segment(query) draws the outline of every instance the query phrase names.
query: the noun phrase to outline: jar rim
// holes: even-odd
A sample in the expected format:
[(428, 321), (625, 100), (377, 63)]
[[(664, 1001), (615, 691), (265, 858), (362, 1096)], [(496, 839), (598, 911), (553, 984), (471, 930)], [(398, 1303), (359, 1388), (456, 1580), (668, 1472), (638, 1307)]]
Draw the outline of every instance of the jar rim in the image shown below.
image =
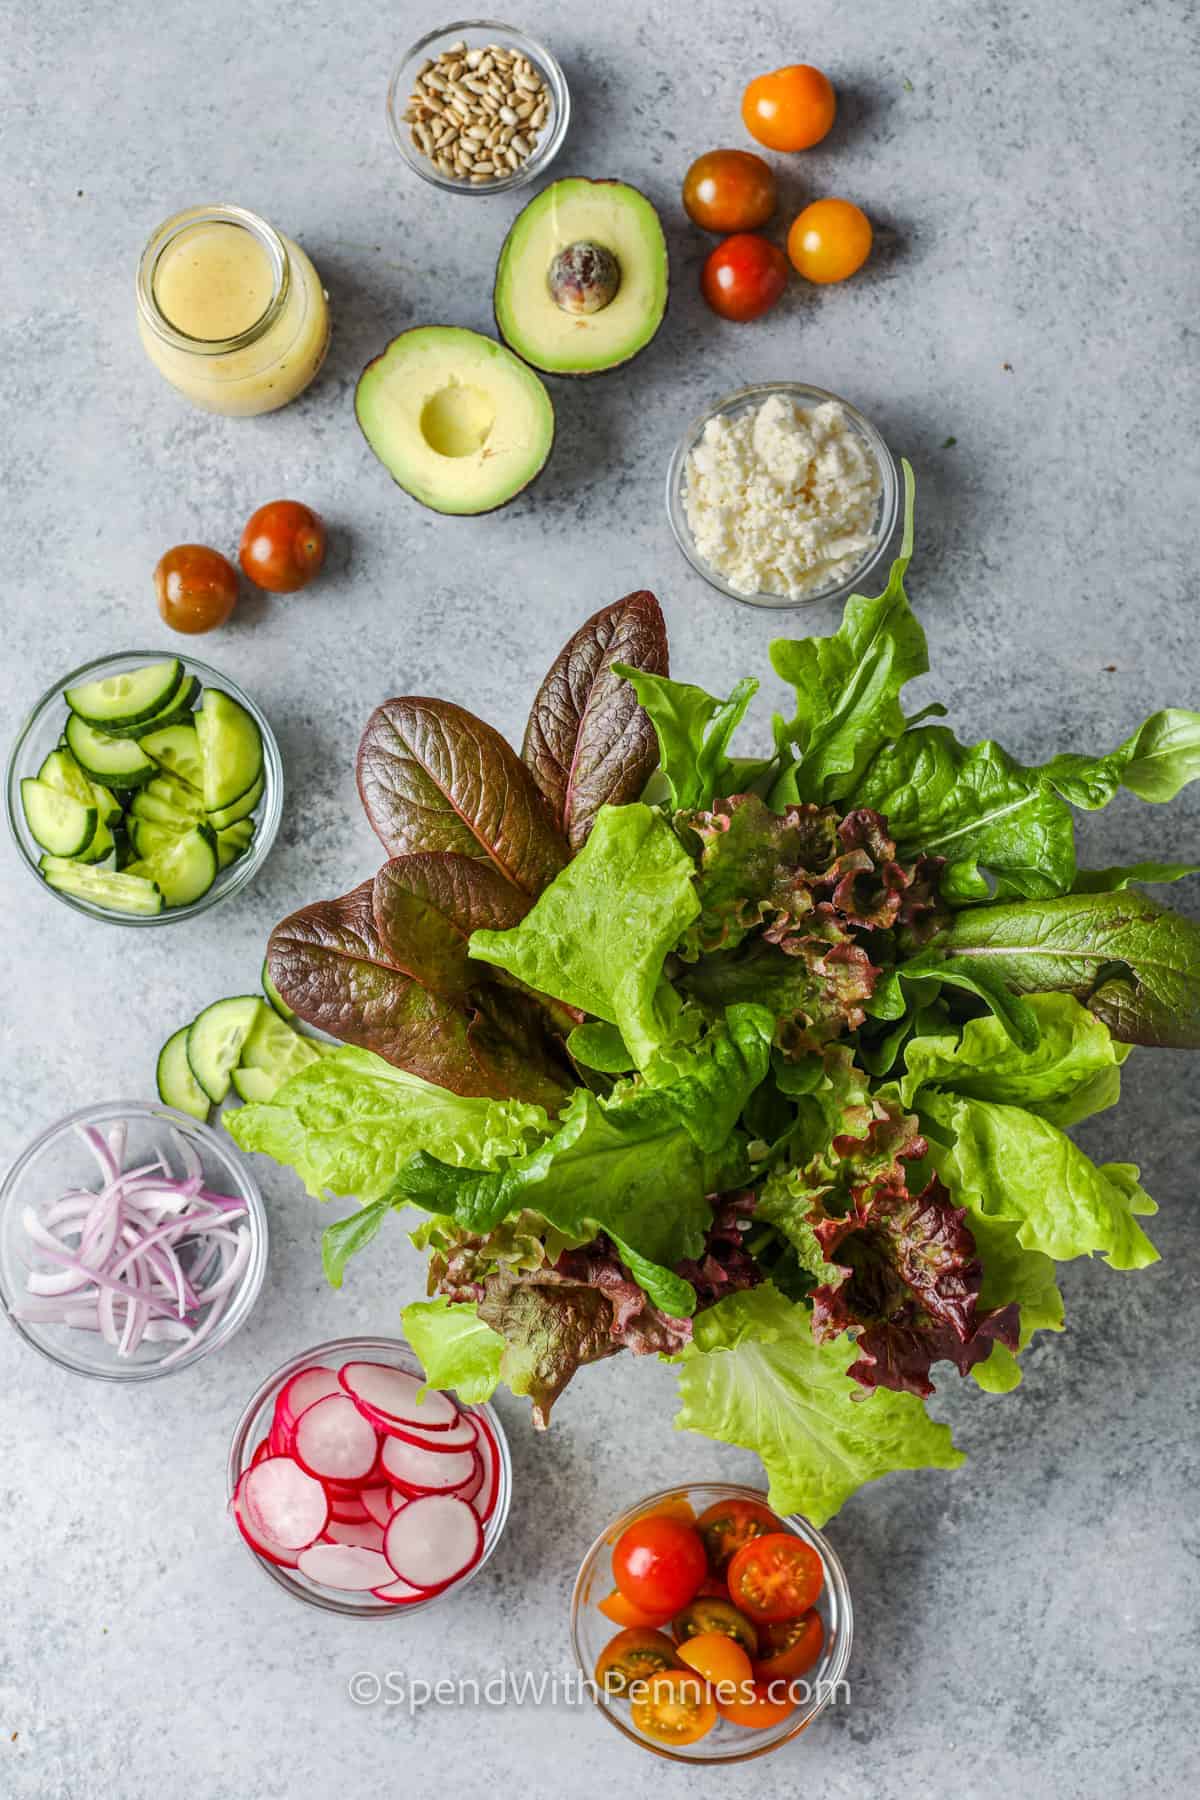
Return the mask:
[[(157, 338), (176, 349), (204, 356), (226, 355), (246, 348), (259, 341), (278, 319), (286, 303), (291, 285), (291, 268), (287, 248), (279, 233), (262, 217), (246, 209), (230, 205), (207, 205), (190, 208), (167, 219), (151, 236), (142, 253), (137, 272), (137, 300), (140, 317)], [(267, 254), (272, 268), (272, 295), (262, 314), (241, 333), (225, 339), (202, 339), (181, 331), (162, 311), (155, 292), (155, 277), (163, 254), (176, 239), (194, 226), (209, 223), (225, 224), (245, 230), (253, 236)]]

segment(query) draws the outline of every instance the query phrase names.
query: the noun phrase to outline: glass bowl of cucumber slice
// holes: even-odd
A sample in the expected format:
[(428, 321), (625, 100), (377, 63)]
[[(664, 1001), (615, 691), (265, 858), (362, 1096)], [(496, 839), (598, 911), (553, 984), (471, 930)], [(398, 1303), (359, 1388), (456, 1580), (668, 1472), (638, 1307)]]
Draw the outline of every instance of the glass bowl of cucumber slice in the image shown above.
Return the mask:
[(229, 678), (193, 658), (131, 651), (100, 658), (67, 674), (43, 695), (21, 727), (7, 762), (6, 801), (10, 830), (25, 862), (42, 887), (75, 910), (123, 925), (158, 925), (197, 915), (246, 886), (270, 851), (281, 818), (283, 770), (274, 734), (257, 705)]

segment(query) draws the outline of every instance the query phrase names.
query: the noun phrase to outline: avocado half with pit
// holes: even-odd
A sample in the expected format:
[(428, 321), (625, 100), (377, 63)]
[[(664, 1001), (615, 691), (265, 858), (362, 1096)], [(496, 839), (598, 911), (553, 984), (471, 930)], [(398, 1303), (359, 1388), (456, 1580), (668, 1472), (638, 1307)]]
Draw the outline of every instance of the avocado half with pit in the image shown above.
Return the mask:
[(668, 298), (669, 268), (666, 240), (656, 210), (639, 190), (618, 181), (570, 178), (553, 183), (525, 207), (511, 227), (499, 257), (494, 294), (495, 320), (502, 336), (524, 361), (545, 372), (567, 375), (598, 373), (622, 366), (649, 344), (662, 322)]
[(504, 346), (469, 329), (427, 325), (400, 334), (364, 370), (356, 387), (355, 414), (369, 445), (399, 486), (428, 508), (445, 514), (470, 515), (492, 511), (508, 503), (537, 476), (550, 454), (554, 437), (554, 408), (540, 378)]

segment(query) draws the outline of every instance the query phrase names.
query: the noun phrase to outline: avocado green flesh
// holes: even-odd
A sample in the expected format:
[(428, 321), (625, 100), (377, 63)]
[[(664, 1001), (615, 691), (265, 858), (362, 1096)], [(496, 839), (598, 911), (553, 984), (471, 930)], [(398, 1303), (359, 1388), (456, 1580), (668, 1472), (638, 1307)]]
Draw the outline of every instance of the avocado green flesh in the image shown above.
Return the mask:
[(400, 335), (363, 371), (356, 393), (356, 414), (366, 439), (393, 479), (423, 505), (442, 513), (466, 515), (490, 511), (508, 502), (538, 474), (549, 454), (554, 438), (554, 413), (550, 397), (537, 375), (501, 344), (469, 330), (451, 327), (420, 327)]
[[(528, 363), (549, 373), (578, 374), (600, 372), (627, 362), (652, 340), (664, 316), (668, 291), (668, 256), (665, 238), (655, 209), (639, 191), (622, 183), (571, 178), (554, 183), (528, 205), (514, 222), (500, 254), (493, 304), (498, 327), (506, 342)], [(547, 276), (555, 259), (567, 246), (583, 241), (608, 250), (617, 261), (621, 278), (614, 299), (597, 311), (583, 314), (559, 308), (551, 293)]]

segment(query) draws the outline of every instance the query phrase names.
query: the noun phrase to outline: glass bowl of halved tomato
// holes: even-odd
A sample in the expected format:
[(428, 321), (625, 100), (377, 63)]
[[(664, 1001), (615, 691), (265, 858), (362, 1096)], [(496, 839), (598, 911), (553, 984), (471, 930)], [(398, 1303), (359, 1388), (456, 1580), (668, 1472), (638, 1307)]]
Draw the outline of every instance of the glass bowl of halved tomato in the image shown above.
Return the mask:
[(698, 1482), (646, 1497), (611, 1522), (586, 1553), (577, 1576), (571, 1604), (571, 1642), (584, 1679), (603, 1717), (630, 1740), (671, 1761), (705, 1764), (746, 1760), (777, 1749), (807, 1729), (827, 1705), (848, 1702), (847, 1672), (853, 1635), (852, 1605), (844, 1570), (829, 1540), (799, 1515), (779, 1515), (753, 1487)]

